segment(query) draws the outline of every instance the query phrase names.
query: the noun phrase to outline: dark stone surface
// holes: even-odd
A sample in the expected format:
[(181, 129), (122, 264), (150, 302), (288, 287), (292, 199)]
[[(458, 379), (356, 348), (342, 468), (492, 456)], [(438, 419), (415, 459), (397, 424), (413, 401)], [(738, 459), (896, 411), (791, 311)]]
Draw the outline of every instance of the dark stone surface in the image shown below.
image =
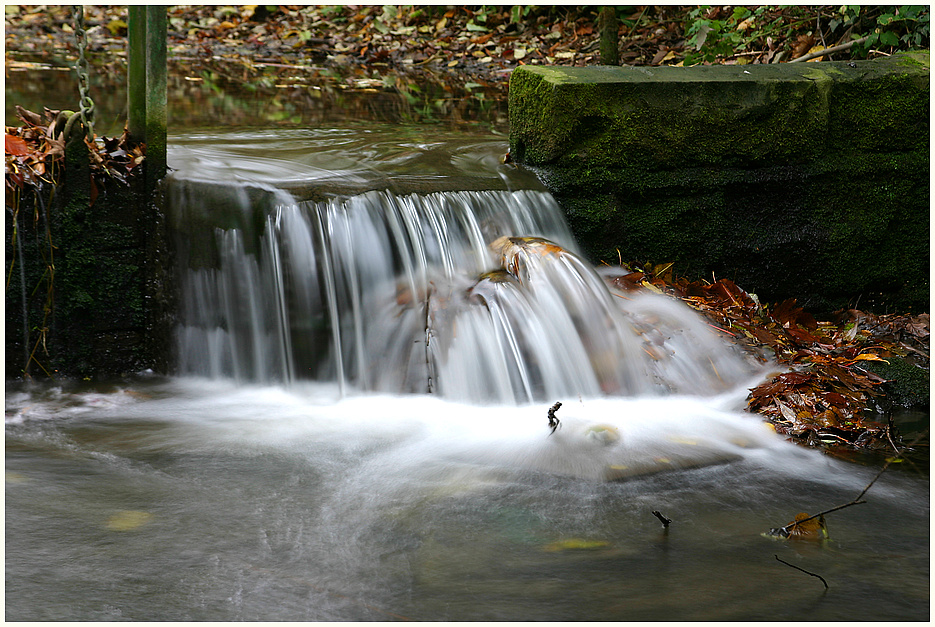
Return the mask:
[(55, 189), (23, 190), (14, 215), (17, 241), (13, 239), (14, 211), (7, 211), (6, 270), (11, 279), (6, 295), (6, 378), (35, 377), (90, 378), (120, 376), (149, 368), (164, 373), (169, 362), (172, 297), (170, 259), (162, 217), (142, 192), (142, 179), (129, 186), (110, 180), (92, 190), (87, 151), (80, 139), (68, 145), (62, 183)]
[(676, 273), (692, 277), (726, 277), (771, 303), (793, 297), (816, 313), (856, 304), (882, 310), (929, 311), (929, 56), (925, 52), (872, 61), (742, 66), (561, 68), (525, 66), (514, 71), (510, 86), (511, 152), (514, 160), (537, 173), (565, 210), (572, 228), (593, 261), (628, 261), (675, 262)]

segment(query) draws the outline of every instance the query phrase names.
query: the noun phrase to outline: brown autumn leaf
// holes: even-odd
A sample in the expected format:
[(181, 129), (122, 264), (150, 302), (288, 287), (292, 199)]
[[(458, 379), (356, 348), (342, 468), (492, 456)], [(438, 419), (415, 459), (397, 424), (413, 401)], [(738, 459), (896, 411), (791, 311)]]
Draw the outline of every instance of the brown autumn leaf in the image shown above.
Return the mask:
[(818, 540), (828, 539), (828, 535), (824, 517), (822, 516), (808, 520), (811, 516), (806, 513), (800, 513), (795, 516), (794, 521), (785, 526), (788, 532), (789, 539)]
[(8, 155), (13, 155), (20, 156), (29, 154), (29, 149), (24, 140), (20, 137), (7, 133), (5, 140), (5, 153)]

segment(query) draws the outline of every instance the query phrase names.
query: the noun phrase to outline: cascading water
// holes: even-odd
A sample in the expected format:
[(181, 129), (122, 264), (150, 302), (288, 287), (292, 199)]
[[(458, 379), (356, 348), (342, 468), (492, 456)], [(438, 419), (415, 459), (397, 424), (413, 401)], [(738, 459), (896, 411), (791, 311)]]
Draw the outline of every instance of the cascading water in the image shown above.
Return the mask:
[(329, 202), (295, 202), (279, 193), (264, 220), (244, 221), (248, 227), (216, 230), (217, 267), (190, 269), (183, 278), (184, 312), (179, 333), (179, 363), (182, 373), (269, 382), (302, 379), (334, 380), (341, 389), (395, 393), (435, 393), (454, 400), (479, 403), (518, 403), (579, 396), (722, 392), (751, 376), (751, 364), (719, 339), (686, 307), (663, 296), (612, 294), (597, 273), (574, 253), (576, 247), (554, 201), (547, 193), (525, 190), (394, 195), (388, 192), (373, 192)]

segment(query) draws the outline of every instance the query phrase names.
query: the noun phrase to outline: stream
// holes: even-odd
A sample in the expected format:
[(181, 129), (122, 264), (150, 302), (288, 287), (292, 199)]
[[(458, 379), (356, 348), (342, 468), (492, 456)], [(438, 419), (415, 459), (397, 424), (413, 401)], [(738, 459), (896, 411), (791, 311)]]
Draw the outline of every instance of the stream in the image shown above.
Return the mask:
[[(929, 620), (929, 469), (894, 463), (868, 490), (863, 503), (825, 516), (829, 538), (777, 540), (767, 535), (801, 512), (815, 513), (850, 502), (879, 474), (880, 466), (848, 463), (786, 441), (744, 408), (747, 392), (777, 368), (722, 341), (690, 308), (663, 295), (619, 295), (600, 279), (612, 269), (585, 264), (555, 201), (524, 174), (501, 162), (506, 138), (481, 131), (430, 135), (423, 128), (376, 125), (303, 130), (194, 131), (170, 137), (168, 210), (178, 232), (180, 304), (175, 372), (165, 377), (143, 371), (114, 382), (6, 383), (6, 619), (10, 621), (702, 621)], [(203, 193), (209, 184), (229, 188), (220, 209)], [(325, 188), (327, 198), (296, 196), (297, 183)], [(452, 190), (451, 179), (469, 180), (478, 189)], [(905, 425), (927, 424), (927, 416), (905, 415)]]

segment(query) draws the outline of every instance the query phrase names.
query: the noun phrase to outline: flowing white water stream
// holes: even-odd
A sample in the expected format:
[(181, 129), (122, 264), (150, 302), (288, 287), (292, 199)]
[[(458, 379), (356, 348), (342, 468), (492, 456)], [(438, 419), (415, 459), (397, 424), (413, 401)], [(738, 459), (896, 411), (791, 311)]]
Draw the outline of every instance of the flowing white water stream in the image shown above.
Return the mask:
[[(498, 192), (490, 191), (397, 196), (387, 192), (372, 192), (346, 199), (320, 203), (297, 203), (284, 196), (259, 230), (217, 229), (218, 266), (191, 270), (183, 276), (183, 321), (179, 331), (179, 363), (182, 374), (267, 382), (301, 379), (334, 380), (341, 390), (440, 394), (446, 398), (475, 403), (520, 403), (578, 396), (717, 393), (748, 380), (757, 370), (746, 358), (720, 339), (689, 308), (661, 295), (612, 295), (597, 273), (574, 254), (575, 245), (550, 195), (533, 191)], [(514, 239), (504, 254), (490, 248), (505, 238), (532, 235), (559, 243)]]

